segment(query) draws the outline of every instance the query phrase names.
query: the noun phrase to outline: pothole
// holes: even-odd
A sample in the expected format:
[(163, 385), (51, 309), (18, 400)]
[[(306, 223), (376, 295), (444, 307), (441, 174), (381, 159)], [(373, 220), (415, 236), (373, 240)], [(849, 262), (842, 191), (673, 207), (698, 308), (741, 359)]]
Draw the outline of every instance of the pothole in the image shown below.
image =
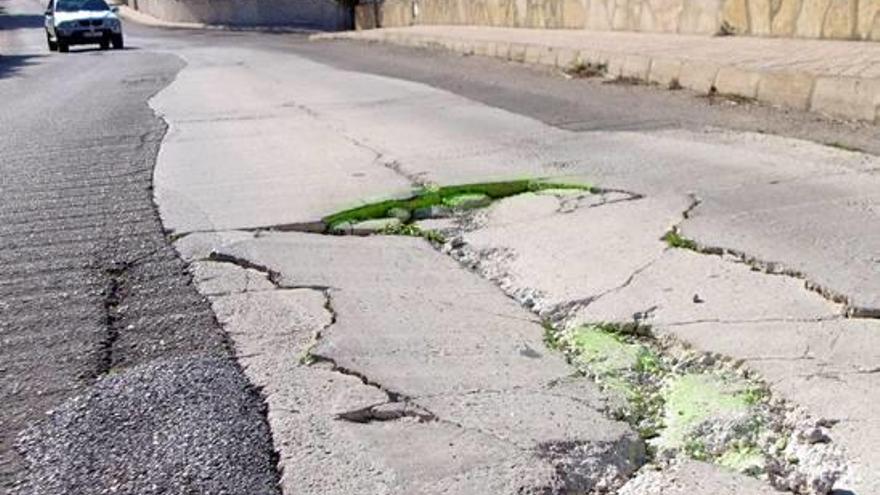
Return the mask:
[(345, 235), (361, 235), (382, 234), (420, 236), (439, 243), (446, 241), (437, 228), (426, 227), (432, 221), (454, 219), (462, 220), (465, 213), (488, 206), (498, 200), (525, 193), (556, 194), (567, 196), (594, 192), (593, 188), (587, 185), (557, 182), (544, 179), (527, 179), (510, 181), (478, 183), (448, 186), (428, 186), (417, 191), (410, 197), (403, 199), (390, 199), (353, 208), (323, 218), (327, 233)]
[(800, 494), (828, 494), (846, 469), (843, 456), (830, 441), (829, 424), (811, 419), (792, 405), (772, 397), (767, 387), (743, 368), (721, 356), (696, 352), (671, 339), (660, 340), (653, 337), (648, 328), (631, 325), (596, 324), (567, 329), (547, 328), (547, 343), (568, 355), (570, 362), (610, 394), (622, 398), (620, 409), (608, 412), (613, 416), (629, 423), (642, 435), (649, 447), (653, 466), (661, 468), (681, 457), (712, 463), (743, 474), (764, 479), (778, 489)]
[[(611, 418), (628, 422), (649, 447), (649, 466), (660, 470), (684, 458), (702, 461), (763, 480), (778, 489), (799, 494), (828, 494), (847, 466), (837, 447), (830, 442), (829, 430), (833, 425), (812, 419), (796, 406), (771, 396), (768, 387), (736, 362), (719, 355), (697, 352), (671, 338), (657, 339), (639, 320), (627, 325), (600, 323), (572, 328), (567, 325), (568, 318), (550, 318), (537, 302), (542, 295), (515, 291), (504, 285), (504, 274), (479, 273), (495, 282), (520, 304), (546, 319), (546, 344), (564, 353), (579, 371), (599, 384), (619, 405), (606, 411)], [(476, 269), (461, 255), (463, 233), (482, 227), (485, 208), (500, 199), (529, 194), (536, 198), (551, 196), (558, 202), (554, 214), (564, 214), (584, 206), (599, 206), (613, 202), (640, 199), (639, 195), (617, 191), (605, 191), (591, 186), (538, 180), (515, 181), (426, 188), (406, 199), (382, 201), (341, 212), (324, 218), (328, 233), (363, 235), (377, 234), (419, 236), (469, 268)], [(674, 228), (663, 238), (671, 247), (696, 250), (700, 247)], [(516, 256), (501, 249), (480, 256)], [(684, 217), (699, 203), (695, 198)], [(621, 198), (608, 195), (620, 192)]]

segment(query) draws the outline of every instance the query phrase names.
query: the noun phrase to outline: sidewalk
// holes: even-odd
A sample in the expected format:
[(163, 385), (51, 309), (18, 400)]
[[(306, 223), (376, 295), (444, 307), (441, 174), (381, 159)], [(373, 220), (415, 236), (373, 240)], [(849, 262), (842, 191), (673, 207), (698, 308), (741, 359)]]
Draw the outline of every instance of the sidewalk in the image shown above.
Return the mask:
[(839, 118), (875, 122), (880, 121), (880, 43), (822, 40), (741, 37), (713, 37), (643, 33), (501, 28), (466, 26), (414, 26), (410, 27), (314, 35), (314, 39), (349, 39), (387, 42), (418, 47), (440, 47), (461, 53), (496, 57), (521, 62), (555, 66), (563, 68), (582, 63), (608, 68), (606, 76), (633, 78), (670, 87), (682, 87), (702, 93), (715, 92), (758, 100), (766, 103), (822, 113)]

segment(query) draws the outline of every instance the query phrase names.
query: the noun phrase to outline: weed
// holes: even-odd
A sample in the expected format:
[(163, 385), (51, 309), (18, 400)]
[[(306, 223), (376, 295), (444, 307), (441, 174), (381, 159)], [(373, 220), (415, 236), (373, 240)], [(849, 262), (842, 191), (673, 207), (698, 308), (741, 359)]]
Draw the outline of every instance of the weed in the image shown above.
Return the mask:
[(554, 350), (560, 350), (561, 346), (560, 337), (558, 331), (548, 322), (543, 322), (542, 325), (544, 329), (543, 341), (547, 348)]
[(635, 367), (635, 371), (639, 373), (646, 373), (653, 374), (661, 372), (663, 368), (662, 362), (658, 356), (647, 348), (643, 348), (639, 354)]
[(606, 75), (608, 70), (608, 65), (605, 63), (594, 63), (582, 61), (577, 61), (565, 70), (566, 74), (574, 78), (585, 78), (602, 77)]
[(613, 79), (607, 80), (602, 83), (607, 84), (626, 85), (633, 86), (640, 85), (644, 85), (649, 84), (644, 80), (636, 77), (626, 76), (620, 76)]
[(633, 322), (631, 323), (623, 323), (601, 322), (590, 325), (589, 326), (603, 332), (614, 335), (624, 337), (651, 337), (651, 332), (649, 326)]
[(719, 37), (733, 36), (736, 35), (736, 28), (731, 24), (727, 21), (723, 21), (715, 35)]
[(685, 443), (682, 449), (687, 456), (694, 460), (701, 461), (710, 461), (710, 454), (703, 440), (698, 438), (690, 438)]
[(433, 243), (444, 244), (446, 240), (441, 233), (431, 229), (423, 229), (415, 224), (400, 224), (389, 226), (383, 229), (380, 233), (384, 235), (395, 235), (415, 237), (421, 237)]
[(301, 354), (298, 360), (298, 364), (305, 366), (310, 366), (316, 362), (315, 358), (310, 352), (306, 351)]
[(751, 386), (742, 393), (743, 400), (749, 405), (756, 405), (765, 401), (769, 395), (768, 391), (764, 388), (759, 386)]
[(694, 251), (698, 251), (698, 246), (695, 241), (682, 236), (675, 230), (671, 230), (662, 238), (670, 247), (674, 248), (685, 249)]

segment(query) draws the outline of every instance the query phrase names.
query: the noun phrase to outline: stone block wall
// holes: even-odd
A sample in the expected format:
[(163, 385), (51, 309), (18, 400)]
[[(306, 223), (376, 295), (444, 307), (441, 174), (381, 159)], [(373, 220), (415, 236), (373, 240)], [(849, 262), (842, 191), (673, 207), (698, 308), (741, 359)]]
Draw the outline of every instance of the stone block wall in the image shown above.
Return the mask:
[(880, 0), (383, 0), (370, 21), (359, 22), (359, 27), (370, 27), (377, 24), (388, 27), (416, 24), (460, 24), (536, 28), (558, 28), (637, 31), (711, 35), (721, 33), (762, 36), (843, 39), (880, 40)]

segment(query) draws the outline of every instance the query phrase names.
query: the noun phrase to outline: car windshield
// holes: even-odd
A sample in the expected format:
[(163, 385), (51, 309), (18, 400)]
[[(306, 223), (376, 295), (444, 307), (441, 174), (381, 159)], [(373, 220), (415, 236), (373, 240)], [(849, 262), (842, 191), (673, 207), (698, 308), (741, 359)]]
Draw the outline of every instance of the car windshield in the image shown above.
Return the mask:
[(104, 0), (58, 0), (56, 4), (56, 11), (61, 12), (92, 11), (106, 11), (110, 9)]

